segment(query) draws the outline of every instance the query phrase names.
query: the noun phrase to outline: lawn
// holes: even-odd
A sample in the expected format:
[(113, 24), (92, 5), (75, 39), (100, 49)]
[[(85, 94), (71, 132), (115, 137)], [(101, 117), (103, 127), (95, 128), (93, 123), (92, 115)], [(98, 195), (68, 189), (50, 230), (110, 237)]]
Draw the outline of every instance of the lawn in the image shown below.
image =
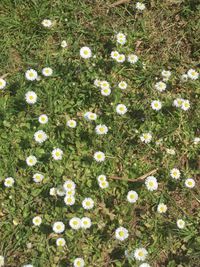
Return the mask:
[(62, 267), (66, 266), (83, 267), (198, 267), (200, 256), (200, 159), (199, 154), (200, 142), (199, 113), (200, 97), (199, 63), (200, 55), (200, 4), (198, 0), (158, 0), (140, 1), (144, 6), (137, 1), (71, 0), (0, 0), (1, 55), (0, 84), (0, 244), (0, 267)]

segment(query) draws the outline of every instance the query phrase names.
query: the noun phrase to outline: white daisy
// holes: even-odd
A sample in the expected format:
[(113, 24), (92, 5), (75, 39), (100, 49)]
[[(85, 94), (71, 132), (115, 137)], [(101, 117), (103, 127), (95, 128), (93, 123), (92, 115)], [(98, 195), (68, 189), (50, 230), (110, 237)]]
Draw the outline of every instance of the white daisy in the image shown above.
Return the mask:
[(136, 9), (140, 11), (142, 11), (146, 8), (145, 5), (145, 4), (138, 2), (136, 4)]
[(53, 187), (51, 188), (50, 189), (49, 194), (52, 196), (56, 196), (56, 189), (57, 188)]
[(161, 92), (165, 91), (167, 86), (166, 85), (164, 82), (160, 81), (161, 82), (157, 82), (155, 85), (156, 90), (160, 91)]
[(63, 187), (64, 186), (58, 186), (56, 189), (56, 195), (61, 196), (62, 197), (66, 195), (66, 191), (65, 190)]
[(176, 107), (181, 107), (184, 100), (185, 99), (179, 98), (178, 98), (173, 101), (173, 105)]
[(115, 238), (118, 240), (123, 241), (128, 238), (129, 234), (127, 229), (123, 227), (120, 227), (116, 229), (115, 234)]
[(140, 267), (152, 267), (147, 263), (143, 263), (138, 266)]
[(42, 220), (40, 216), (37, 216), (32, 219), (32, 223), (36, 226), (40, 226), (42, 222)]
[(82, 47), (80, 50), (80, 56), (85, 59), (87, 59), (91, 57), (92, 55), (91, 49), (88, 47)]
[(181, 107), (182, 110), (186, 111), (190, 108), (190, 104), (189, 100), (183, 100)]
[(26, 264), (21, 267), (35, 267), (31, 264)]
[(109, 96), (111, 93), (111, 89), (109, 88), (104, 88), (106, 89), (101, 89), (101, 94), (104, 96)]
[(160, 203), (157, 208), (157, 212), (160, 213), (165, 213), (167, 211), (167, 207), (164, 203)]
[(0, 78), (0, 89), (4, 89), (6, 85), (6, 81), (2, 78)]
[(40, 115), (38, 119), (39, 123), (44, 124), (46, 124), (48, 121), (48, 116), (45, 114), (41, 114), (43, 115)]
[(118, 51), (112, 51), (111, 54), (111, 58), (115, 59), (116, 61), (119, 55)]
[(163, 70), (161, 74), (165, 79), (169, 79), (171, 75), (171, 71), (169, 71)]
[(178, 228), (181, 229), (185, 228), (185, 221), (181, 219), (178, 219), (176, 223)]
[(100, 85), (101, 89), (110, 89), (110, 85), (109, 82), (105, 81), (101, 81)]
[(65, 228), (65, 224), (64, 226), (63, 222), (58, 221), (54, 223), (52, 228), (55, 233), (60, 233), (64, 232)]
[(36, 157), (31, 155), (32, 156), (30, 156), (26, 158), (26, 162), (28, 166), (34, 166), (37, 162), (37, 158)]
[(195, 137), (193, 141), (195, 145), (198, 145), (200, 142), (200, 137)]
[(48, 19), (44, 19), (42, 22), (42, 25), (47, 28), (50, 28), (52, 25), (52, 21)]
[(56, 245), (59, 247), (64, 247), (66, 243), (65, 239), (63, 238), (58, 238), (56, 241)]
[(63, 188), (66, 190), (64, 191), (75, 190), (76, 186), (76, 184), (71, 180), (66, 180), (64, 184), (63, 183)]
[(95, 152), (93, 158), (94, 156), (94, 159), (98, 162), (103, 162), (105, 159), (105, 154), (103, 152), (99, 151), (97, 152)]
[(100, 181), (99, 184), (100, 188), (105, 189), (109, 187), (109, 185), (108, 181)]
[(138, 56), (133, 54), (129, 54), (128, 56), (128, 60), (127, 58), (128, 62), (130, 62), (131, 64), (135, 64), (138, 60)]
[(99, 183), (102, 182), (106, 181), (107, 179), (105, 175), (99, 175), (97, 178), (97, 179)]
[(144, 248), (137, 248), (134, 252), (134, 256), (136, 260), (143, 261), (145, 260), (148, 254), (147, 250)]
[(145, 143), (150, 143), (152, 139), (152, 134), (150, 133), (143, 133), (140, 137), (141, 141)]
[(180, 173), (179, 169), (175, 168), (174, 167), (171, 171), (170, 169), (170, 176), (175, 179), (176, 179), (176, 180), (180, 178)]
[(66, 48), (68, 45), (66, 41), (64, 39), (61, 43), (61, 47), (64, 48)]
[(123, 63), (125, 60), (125, 55), (124, 54), (120, 54), (116, 57), (116, 61), (120, 63)]
[(52, 156), (54, 159), (55, 160), (61, 160), (63, 155), (63, 151), (61, 149), (57, 148), (52, 151)]
[(94, 206), (94, 202), (92, 198), (85, 198), (82, 202), (82, 207), (87, 210), (92, 209)]
[(182, 74), (181, 77), (181, 81), (183, 82), (187, 82), (188, 80), (188, 75), (186, 74)]
[(36, 93), (32, 91), (28, 91), (25, 95), (25, 99), (28, 104), (35, 104), (37, 101), (37, 94)]
[(67, 126), (71, 128), (75, 128), (77, 124), (76, 121), (71, 119), (72, 120), (68, 120), (67, 122)]
[(116, 112), (121, 115), (124, 115), (127, 111), (127, 107), (123, 104), (118, 104), (116, 108)]
[(46, 138), (48, 138), (46, 134), (43, 130), (41, 130), (37, 131), (34, 135), (34, 138), (36, 142), (41, 143), (42, 143), (48, 139)]
[(118, 86), (121, 90), (125, 90), (127, 87), (127, 83), (125, 81), (121, 81), (118, 85)]
[(128, 192), (127, 197), (128, 202), (133, 203), (134, 203), (138, 200), (138, 196), (137, 192), (136, 192), (132, 190)]
[(39, 173), (36, 173), (33, 175), (33, 179), (35, 183), (38, 183), (42, 182), (43, 178), (44, 180), (44, 175), (43, 175)]
[(148, 176), (145, 181), (145, 184), (147, 188), (149, 191), (153, 191), (158, 189), (158, 185), (157, 180), (154, 176)]
[(91, 221), (91, 219), (87, 217), (83, 217), (81, 220), (81, 228), (86, 229), (90, 228), (92, 224)]
[(102, 124), (98, 125), (95, 127), (96, 134), (97, 133), (99, 135), (107, 134), (108, 131), (108, 127), (105, 125), (100, 125)]
[(0, 267), (4, 266), (5, 262), (4, 256), (0, 255)]
[(151, 102), (151, 105), (152, 109), (157, 111), (161, 109), (162, 107), (162, 105), (160, 101), (156, 100), (155, 100)]
[(75, 195), (75, 191), (76, 190), (73, 189), (65, 191), (65, 195), (68, 196), (74, 196)]
[(121, 44), (122, 45), (124, 45), (126, 42), (126, 37), (123, 33), (119, 33), (115, 36), (117, 37), (117, 42)]
[(25, 74), (26, 79), (32, 81), (36, 80), (38, 77), (37, 71), (34, 70), (34, 69), (30, 69), (26, 71)]
[(46, 67), (42, 69), (42, 73), (44, 76), (48, 76), (47, 77), (52, 75), (53, 74), (53, 70), (49, 67)]
[(64, 199), (64, 201), (67, 206), (71, 206), (75, 204), (75, 197), (74, 196), (70, 196), (66, 195)]
[(189, 188), (194, 188), (195, 186), (195, 180), (191, 178), (189, 178), (185, 180), (185, 186)]
[(81, 228), (81, 222), (80, 218), (76, 217), (74, 217), (70, 219), (69, 224), (72, 229), (77, 230)]
[(84, 260), (81, 258), (76, 258), (74, 261), (73, 265), (75, 266), (73, 267), (84, 267), (85, 265)]
[(4, 182), (4, 186), (8, 187), (12, 187), (14, 185), (15, 181), (12, 177), (9, 177), (5, 179)]
[(192, 69), (188, 70), (187, 74), (189, 78), (193, 80), (197, 80), (199, 76), (199, 73), (194, 70), (195, 69)]
[(93, 121), (97, 119), (97, 115), (94, 113), (90, 112), (86, 112), (84, 115), (84, 118), (88, 120)]

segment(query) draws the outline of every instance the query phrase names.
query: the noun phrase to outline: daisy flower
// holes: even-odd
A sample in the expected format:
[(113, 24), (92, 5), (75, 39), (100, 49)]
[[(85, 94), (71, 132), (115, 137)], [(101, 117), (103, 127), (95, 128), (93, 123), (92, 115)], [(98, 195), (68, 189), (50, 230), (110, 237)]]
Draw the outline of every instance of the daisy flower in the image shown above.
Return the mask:
[(108, 127), (105, 125), (100, 125), (102, 124), (98, 125), (95, 127), (96, 134), (97, 133), (99, 135), (107, 134), (108, 131)]
[(145, 184), (147, 188), (149, 191), (153, 191), (158, 189), (158, 185), (157, 180), (154, 176), (148, 176), (145, 181)]
[(76, 186), (76, 184), (71, 180), (66, 180), (64, 184), (63, 183), (63, 188), (66, 190), (64, 191), (75, 190)]
[(187, 82), (188, 80), (188, 75), (186, 74), (182, 74), (181, 77), (181, 81), (183, 82)]
[(80, 50), (80, 56), (85, 59), (87, 59), (91, 57), (92, 55), (91, 49), (88, 47), (82, 47)]
[(77, 230), (81, 228), (81, 222), (80, 218), (76, 217), (72, 217), (74, 218), (70, 219), (69, 224), (72, 229)]
[(119, 55), (118, 51), (112, 51), (111, 54), (111, 58), (115, 59), (116, 61)]
[(91, 219), (87, 217), (83, 217), (81, 220), (81, 228), (86, 229), (90, 228), (92, 223), (91, 224)]
[(152, 137), (151, 133), (143, 133), (140, 137), (141, 141), (145, 143), (150, 143), (152, 139)]
[(97, 115), (94, 113), (90, 112), (86, 112), (84, 115), (84, 118), (90, 121), (93, 121), (97, 119)]
[(128, 56), (128, 60), (127, 58), (128, 62), (130, 62), (131, 64), (135, 64), (138, 60), (138, 56), (133, 54), (129, 54)]
[(171, 75), (171, 71), (169, 71), (163, 70), (161, 74), (163, 78), (164, 78), (168, 80), (169, 79)]
[(189, 78), (193, 80), (197, 80), (199, 76), (199, 73), (194, 70), (195, 69), (192, 69), (188, 70), (187, 74)]
[(125, 90), (127, 87), (127, 83), (125, 81), (121, 81), (118, 85), (118, 86), (121, 90)]
[(67, 122), (67, 126), (71, 128), (75, 128), (77, 124), (75, 120), (68, 120)]
[(176, 107), (181, 107), (184, 100), (185, 99), (179, 98), (178, 98), (173, 101), (173, 105)]
[(34, 70), (34, 69), (30, 69), (26, 71), (25, 74), (26, 79), (32, 81), (36, 80), (38, 77), (37, 71)]
[(74, 196), (75, 194), (75, 190), (73, 189), (71, 190), (69, 190), (65, 191), (65, 195), (68, 196)]
[(123, 54), (119, 54), (116, 59), (117, 62), (122, 63), (125, 61), (125, 55)]
[(120, 227), (116, 229), (115, 234), (115, 238), (118, 240), (123, 241), (128, 238), (129, 234), (127, 229), (123, 227)]
[(109, 183), (106, 181), (100, 181), (99, 184), (100, 188), (105, 189), (109, 187)]
[(94, 202), (92, 198), (85, 198), (82, 202), (82, 207), (87, 210), (92, 209), (94, 206)]
[(94, 159), (98, 162), (103, 162), (105, 159), (105, 154), (103, 152), (99, 151), (97, 152), (95, 152), (93, 158), (94, 156)]
[(144, 248), (137, 248), (134, 252), (134, 256), (136, 260), (143, 261), (145, 260), (148, 254), (147, 250)]
[(106, 89), (101, 89), (101, 94), (104, 96), (109, 96), (111, 93), (111, 89), (109, 88), (104, 88)]
[(181, 219), (178, 219), (176, 223), (178, 228), (181, 229), (185, 228), (185, 221)]
[(151, 105), (152, 109), (157, 111), (161, 109), (162, 107), (162, 105), (160, 101), (156, 100), (152, 101)]
[(33, 175), (33, 179), (35, 183), (39, 183), (43, 181), (42, 180), (44, 179), (44, 176), (43, 175), (39, 173), (36, 173)]
[(74, 196), (70, 196), (66, 195), (64, 199), (64, 201), (67, 206), (71, 206), (75, 204), (75, 197)]
[(57, 188), (53, 187), (51, 188), (50, 189), (49, 194), (52, 196), (56, 196), (56, 189)]
[(48, 138), (46, 134), (43, 130), (41, 130), (37, 131), (34, 135), (34, 138), (36, 142), (41, 143), (42, 143), (48, 139), (46, 138)]
[(34, 166), (37, 162), (37, 158), (36, 157), (31, 155), (32, 156), (30, 156), (26, 158), (26, 162), (28, 166)]
[(53, 74), (53, 70), (49, 67), (46, 67), (42, 69), (42, 74), (47, 77), (52, 75)]
[(4, 258), (1, 254), (0, 256), (0, 267), (4, 266), (5, 262)]
[(61, 149), (57, 148), (52, 151), (52, 156), (54, 160), (61, 160), (63, 155), (63, 151)]
[(160, 93), (161, 92), (165, 91), (167, 86), (166, 85), (164, 82), (160, 81), (161, 82), (157, 82), (155, 85), (156, 91), (157, 89)]
[(4, 89), (6, 85), (6, 81), (2, 78), (0, 78), (0, 89)]
[(119, 33), (115, 36), (117, 37), (117, 42), (121, 44), (122, 45), (124, 45), (126, 42), (126, 37), (123, 33)]
[(45, 114), (41, 114), (43, 115), (40, 115), (38, 119), (39, 123), (44, 124), (46, 124), (48, 121), (48, 116)]
[(189, 178), (185, 180), (185, 186), (189, 188), (194, 188), (195, 186), (195, 180), (191, 178)]
[(37, 216), (32, 219), (32, 223), (36, 226), (40, 226), (42, 222), (42, 220), (40, 216)]
[(190, 108), (190, 104), (189, 100), (183, 100), (182, 102), (181, 109), (185, 111), (186, 111)]
[(132, 190), (128, 192), (127, 197), (128, 202), (133, 203), (134, 203), (138, 200), (138, 196), (137, 192), (136, 192)]
[(146, 6), (145, 8), (145, 4), (138, 2), (136, 4), (136, 9), (140, 11), (141, 11), (145, 10)]
[(65, 224), (64, 226), (63, 222), (58, 221), (54, 223), (52, 228), (55, 233), (60, 233), (64, 232), (65, 228)]
[(180, 173), (179, 169), (175, 168), (174, 167), (171, 171), (170, 169), (170, 176), (175, 179), (176, 179), (176, 180), (180, 178)]
[(62, 197), (66, 195), (66, 192), (64, 188), (62, 187), (64, 186), (60, 186), (56, 189), (56, 193), (57, 195)]
[(101, 89), (110, 89), (110, 85), (109, 82), (105, 81), (101, 81), (100, 85)]
[(200, 137), (195, 137), (193, 141), (195, 145), (198, 145), (200, 142)]
[(95, 79), (94, 82), (94, 84), (96, 87), (100, 87), (101, 85), (101, 81), (99, 79)]
[(97, 178), (97, 179), (99, 183), (102, 182), (106, 181), (107, 179), (105, 175), (99, 175)]
[(66, 41), (64, 39), (61, 43), (61, 47), (64, 48), (66, 48), (68, 46)]
[(138, 266), (140, 267), (152, 267), (147, 263), (143, 263)]
[(85, 265), (85, 263), (83, 259), (81, 258), (76, 258), (74, 261), (73, 265), (75, 266), (73, 267), (84, 267)]
[(37, 101), (37, 94), (33, 91), (28, 91), (25, 95), (25, 99), (28, 104), (35, 104)]
[(47, 28), (50, 28), (52, 25), (52, 21), (48, 19), (44, 19), (42, 22), (42, 25)]
[(167, 211), (167, 207), (164, 203), (160, 203), (157, 208), (157, 212), (160, 213), (165, 213)]
[(14, 185), (15, 181), (12, 177), (9, 177), (5, 179), (4, 182), (4, 186), (7, 187), (12, 187)]
[(121, 115), (124, 115), (127, 111), (127, 107), (123, 104), (118, 104), (116, 108), (116, 112)]
[(35, 267), (31, 264), (26, 264), (21, 267)]
[(64, 247), (66, 243), (65, 239), (63, 238), (58, 238), (56, 241), (56, 245), (59, 247)]

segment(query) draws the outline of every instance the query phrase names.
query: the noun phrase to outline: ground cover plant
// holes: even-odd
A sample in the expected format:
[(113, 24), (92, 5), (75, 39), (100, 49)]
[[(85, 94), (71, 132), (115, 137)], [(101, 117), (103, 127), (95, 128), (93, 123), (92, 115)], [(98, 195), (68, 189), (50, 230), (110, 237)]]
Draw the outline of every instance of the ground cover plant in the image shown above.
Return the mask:
[(144, 1), (130, 1), (52, 0), (48, 1), (0, 0), (1, 49), (0, 94), (0, 229), (1, 236), (0, 249), (0, 266), (15, 267), (27, 266), (41, 267), (45, 266), (58, 267), (71, 266), (126, 267), (130, 266), (151, 267), (165, 266), (172, 267), (199, 267), (200, 249), (200, 224), (199, 157), (200, 138), (199, 123), (200, 119), (199, 104), (200, 83), (199, 78), (199, 2), (194, 0)]

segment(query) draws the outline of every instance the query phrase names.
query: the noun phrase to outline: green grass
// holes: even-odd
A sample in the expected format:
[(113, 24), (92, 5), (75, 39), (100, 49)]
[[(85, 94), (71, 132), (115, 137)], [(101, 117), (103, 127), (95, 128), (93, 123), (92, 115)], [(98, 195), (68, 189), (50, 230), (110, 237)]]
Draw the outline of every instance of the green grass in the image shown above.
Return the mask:
[[(134, 5), (136, 1), (109, 8), (112, 1), (36, 0), (27, 1), (1, 0), (0, 4), (1, 56), (1, 65), (0, 76), (4, 75), (8, 85), (0, 93), (0, 224), (0, 255), (5, 255), (5, 267), (17, 267), (30, 262), (35, 267), (49, 266), (54, 267), (71, 266), (76, 257), (83, 257), (87, 266), (114, 266), (118, 267), (139, 266), (139, 263), (124, 256), (125, 249), (131, 252), (139, 246), (146, 247), (149, 253), (147, 261), (153, 267), (163, 266), (172, 267), (178, 266), (191, 267), (198, 266), (200, 254), (199, 209), (200, 196), (199, 185), (199, 145), (194, 146), (193, 139), (199, 136), (199, 105), (200, 81), (180, 82), (180, 76), (192, 67), (199, 72), (199, 1), (144, 1), (147, 9), (141, 14), (135, 13)], [(62, 197), (53, 197), (49, 195), (50, 188), (60, 186), (68, 178), (72, 179), (77, 185), (75, 206), (66, 207)], [(113, 180), (109, 177), (115, 176), (135, 179), (156, 168), (159, 170), (155, 175), (159, 183), (158, 191), (148, 192), (144, 183)], [(50, 66), (54, 72), (52, 77), (44, 78), (37, 82), (28, 82), (24, 76), (26, 70), (31, 67), (41, 73), (42, 67)], [(116, 49), (125, 54), (136, 53), (140, 59), (136, 65), (115, 63), (110, 57), (110, 52)], [(92, 229), (75, 231), (68, 227), (69, 219), (75, 216), (92, 218)], [(62, 249), (56, 247), (55, 241), (58, 236), (52, 232), (52, 224), (56, 221), (64, 221), (67, 230), (62, 235), (66, 240), (66, 247)], [(153, 88), (163, 69), (170, 69), (172, 73), (166, 92), (160, 93)], [(109, 81), (113, 90), (109, 97), (103, 97), (93, 83), (96, 78)], [(190, 100), (191, 108), (186, 112), (172, 106), (172, 102), (177, 96)], [(114, 231), (121, 225), (129, 229), (129, 238), (122, 243), (114, 239)], [(80, 47), (87, 45), (97, 57), (86, 61), (80, 58), (79, 53)], [(34, 141), (33, 135), (39, 129), (43, 129), (50, 138), (40, 146)], [(35, 105), (31, 106), (26, 103), (24, 97), (26, 92), (32, 90), (37, 93), (39, 100)], [(87, 213), (80, 204), (84, 198), (91, 196), (95, 202), (95, 208)], [(108, 177), (110, 187), (105, 190), (99, 188), (96, 177), (103, 173)], [(64, 156), (61, 162), (52, 161), (51, 152), (55, 146), (64, 150)], [(102, 137), (95, 134), (95, 124), (106, 124), (109, 128), (108, 134)], [(128, 190), (136, 190), (140, 196), (136, 204), (130, 204), (126, 200)], [(93, 153), (99, 150), (104, 151), (107, 157), (105, 162), (98, 164), (93, 160)], [(114, 36), (118, 31), (127, 34), (127, 43), (123, 46), (117, 45)], [(89, 110), (96, 112), (98, 117), (96, 122), (90, 123), (83, 119), (82, 115)], [(141, 143), (139, 136), (145, 131), (153, 133), (153, 141), (149, 144)], [(128, 111), (122, 118), (114, 111), (118, 102), (127, 105)], [(24, 161), (32, 153), (38, 158), (39, 163), (33, 167), (28, 167)], [(153, 99), (159, 99), (163, 104), (162, 110), (158, 112), (152, 111), (150, 104)], [(181, 180), (172, 180), (168, 171), (177, 166), (181, 172)], [(161, 215), (156, 212), (157, 205), (164, 200), (168, 208), (167, 214)], [(195, 189), (187, 189), (184, 185), (184, 179), (192, 176), (196, 182)], [(35, 172), (43, 173), (45, 178), (41, 184), (34, 183), (32, 177)], [(56, 23), (51, 29), (42, 28), (41, 21), (46, 18), (50, 19)], [(50, 119), (47, 125), (39, 125), (38, 116), (45, 112)], [(71, 129), (66, 127), (66, 118), (74, 118), (77, 122), (77, 128)], [(15, 185), (11, 188), (4, 187), (4, 179), (10, 176), (15, 179)], [(41, 227), (32, 226), (32, 218), (39, 214), (43, 220)], [(177, 218), (183, 218), (186, 222), (186, 228), (181, 230), (176, 227)], [(122, 92), (116, 85), (122, 80), (128, 81), (128, 89)], [(68, 49), (61, 49), (60, 44), (63, 39), (68, 43)], [(166, 148), (174, 148), (176, 152), (174, 156), (166, 153)], [(158, 139), (163, 139), (161, 145), (155, 145)], [(32, 243), (32, 248), (27, 248), (28, 243)], [(13, 225), (13, 220), (18, 221), (17, 225)], [(145, 70), (142, 63), (146, 64)]]

